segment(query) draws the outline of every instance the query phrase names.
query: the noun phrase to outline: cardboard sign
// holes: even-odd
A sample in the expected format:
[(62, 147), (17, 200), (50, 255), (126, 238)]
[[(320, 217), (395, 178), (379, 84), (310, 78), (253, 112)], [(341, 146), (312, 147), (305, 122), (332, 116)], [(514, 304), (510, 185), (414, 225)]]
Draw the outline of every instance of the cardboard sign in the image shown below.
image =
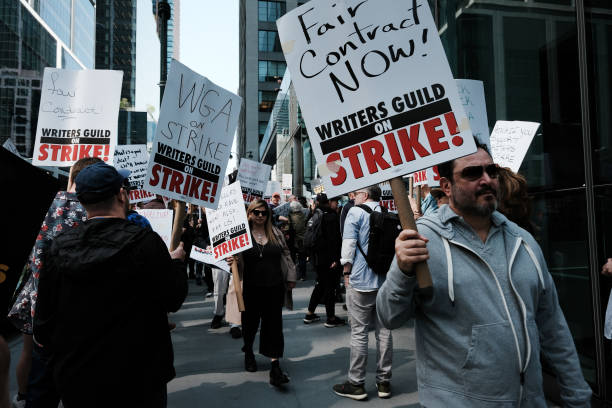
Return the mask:
[(475, 145), (442, 44), (427, 1), (355, 0), (336, 1), (313, 0), (281, 17), (277, 22), (283, 50), (306, 124), (310, 140), (327, 193), (334, 196), (416, 171), (475, 152)]
[(152, 228), (162, 239), (168, 248), (170, 248), (172, 231), (173, 213), (173, 209), (135, 209), (138, 213), (146, 218), (150, 223)]
[(282, 193), (282, 194), (287, 195), (291, 195), (292, 193), (292, 174), (282, 174), (282, 179), (281, 183), (283, 192)]
[(244, 158), (242, 158), (240, 164), (237, 177), (241, 184), (245, 204), (249, 204), (256, 199), (261, 199), (266, 191), (267, 184), (270, 177), (271, 170), (271, 166)]
[(503, 167), (509, 167), (513, 172), (518, 172), (529, 147), (540, 125), (540, 123), (519, 121), (497, 121), (491, 135), (491, 150), (493, 161)]
[(98, 157), (111, 164), (117, 140), (117, 127), (123, 72), (107, 70), (67, 70), (52, 68), (45, 68), (43, 78), (40, 105), (32, 164), (39, 166), (70, 166), (83, 157)]
[(483, 81), (476, 80), (458, 79), (456, 81), (461, 102), (470, 123), (471, 130), (474, 137), (479, 143), (487, 146), (490, 152), (490, 140)]
[(219, 201), (218, 208), (215, 210), (207, 211), (207, 222), (211, 239), (211, 245), (213, 254), (215, 261), (244, 251), (252, 247), (250, 231), (244, 204), (240, 182), (236, 182), (223, 187)]
[(397, 210), (391, 188), (389, 183), (381, 183), (380, 185), (381, 191), (381, 195), (380, 204), (385, 207), (388, 211), (393, 213), (397, 213)]
[(155, 195), (143, 189), (147, 170), (149, 157), (146, 145), (118, 145), (115, 150), (114, 165), (117, 169), (125, 169), (130, 170), (129, 182), (131, 187), (130, 192), (130, 203), (136, 203), (144, 201), (149, 201), (155, 197)]
[(206, 78), (196, 73), (177, 61), (173, 59), (165, 90), (160, 115), (154, 139), (145, 185), (147, 191), (208, 208), (217, 209), (220, 191), (224, 179), (242, 102), (240, 97), (216, 85)]
[(224, 260), (215, 261), (212, 251), (209, 247), (205, 249), (193, 245), (189, 257), (195, 260), (203, 263), (208, 264), (214, 267), (222, 270), (230, 274), (230, 268)]

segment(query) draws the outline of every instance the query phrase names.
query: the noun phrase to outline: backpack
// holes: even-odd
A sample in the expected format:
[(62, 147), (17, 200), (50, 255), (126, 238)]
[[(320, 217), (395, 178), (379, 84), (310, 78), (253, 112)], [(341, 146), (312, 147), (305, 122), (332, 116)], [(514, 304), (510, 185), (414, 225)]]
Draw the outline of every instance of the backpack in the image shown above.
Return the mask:
[(316, 209), (311, 217), (308, 221), (306, 226), (306, 230), (304, 234), (304, 249), (311, 251), (315, 249), (321, 245), (322, 229), (321, 227), (322, 223), (323, 213), (320, 209)]
[(395, 240), (402, 230), (398, 215), (393, 213), (389, 213), (385, 207), (381, 207), (381, 212), (375, 211), (366, 205), (361, 204), (357, 206), (365, 211), (369, 214), (369, 221), (370, 229), (368, 239), (368, 253), (366, 256), (358, 241), (357, 246), (367, 263), (374, 273), (378, 275), (385, 275), (388, 271), (395, 255)]
[(304, 241), (306, 229), (306, 222), (305, 215), (301, 212), (291, 212), (289, 215), (289, 222), (291, 235), (293, 236), (294, 242), (294, 247), (297, 249), (302, 249), (304, 245)]

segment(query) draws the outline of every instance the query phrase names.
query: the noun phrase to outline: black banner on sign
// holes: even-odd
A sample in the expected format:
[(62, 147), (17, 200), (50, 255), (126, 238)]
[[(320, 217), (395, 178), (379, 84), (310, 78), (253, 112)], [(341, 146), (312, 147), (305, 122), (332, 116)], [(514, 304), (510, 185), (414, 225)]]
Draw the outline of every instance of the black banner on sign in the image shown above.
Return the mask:
[[(96, 138), (78, 137), (74, 138), (58, 137), (41, 137), (40, 142), (41, 144), (45, 143), (52, 144), (69, 145), (73, 144), (102, 145), (106, 145), (110, 144), (110, 138)], [(78, 139), (78, 143), (73, 143), (73, 139)]]
[(242, 230), (237, 231), (228, 235), (226, 235), (218, 239), (211, 244), (216, 247), (218, 244), (224, 242), (229, 241), (244, 234), (246, 234), (246, 229), (242, 229)]
[(351, 132), (333, 138), (320, 143), (322, 154), (328, 154), (354, 145), (375, 137), (379, 134), (375, 131), (375, 127), (378, 123), (385, 122), (391, 122), (391, 129), (398, 129), (406, 127), (446, 113), (452, 111), (448, 98), (408, 111), (368, 125)]
[(175, 160), (169, 158), (158, 153), (155, 154), (154, 162), (181, 172), (186, 174), (185, 168), (190, 166), (191, 170), (188, 174), (191, 174), (199, 178), (213, 182), (217, 184), (219, 180), (219, 176), (202, 170), (197, 168)]

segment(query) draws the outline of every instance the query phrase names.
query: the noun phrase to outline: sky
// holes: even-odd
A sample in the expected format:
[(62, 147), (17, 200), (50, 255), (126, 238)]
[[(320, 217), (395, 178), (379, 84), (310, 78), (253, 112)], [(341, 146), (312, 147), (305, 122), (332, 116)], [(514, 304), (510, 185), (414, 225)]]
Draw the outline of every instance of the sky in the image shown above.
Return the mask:
[[(220, 86), (234, 93), (238, 94), (239, 74), (239, 51), (238, 0), (181, 0), (180, 21), (180, 62)], [(156, 32), (155, 21), (152, 11), (151, 0), (137, 0), (136, 102), (134, 107), (140, 111), (147, 111), (147, 105), (155, 106), (154, 116), (158, 118), (159, 108), (159, 42)], [(231, 170), (235, 163), (231, 163), (229, 169)]]

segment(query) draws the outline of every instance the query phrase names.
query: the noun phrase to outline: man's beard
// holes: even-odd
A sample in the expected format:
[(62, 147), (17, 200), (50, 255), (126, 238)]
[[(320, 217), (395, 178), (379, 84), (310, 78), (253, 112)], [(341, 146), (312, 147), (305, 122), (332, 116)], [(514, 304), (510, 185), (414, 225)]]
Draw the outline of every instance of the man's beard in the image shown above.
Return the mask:
[[(455, 208), (463, 214), (475, 216), (486, 217), (490, 216), (497, 208), (497, 191), (489, 186), (484, 187), (476, 192), (473, 200), (472, 198), (462, 190), (453, 184), (451, 187), (453, 204)], [(490, 201), (487, 201), (483, 204), (478, 204), (477, 199), (479, 196), (491, 192), (496, 198)]]

